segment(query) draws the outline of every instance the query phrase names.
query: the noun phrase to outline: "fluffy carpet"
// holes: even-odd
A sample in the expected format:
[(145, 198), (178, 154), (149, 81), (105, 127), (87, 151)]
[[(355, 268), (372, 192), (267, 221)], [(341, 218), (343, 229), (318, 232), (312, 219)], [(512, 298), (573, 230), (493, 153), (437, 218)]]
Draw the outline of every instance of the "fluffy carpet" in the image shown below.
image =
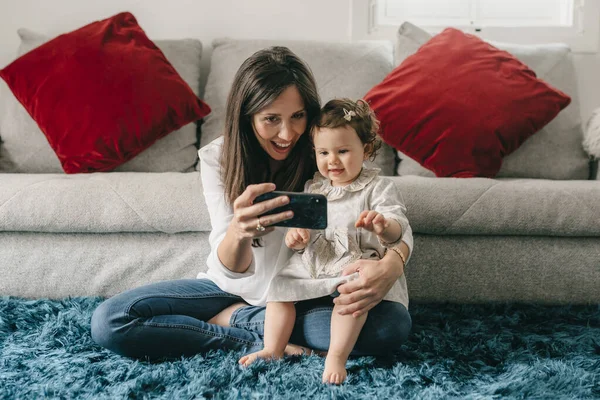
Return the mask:
[(122, 358), (96, 346), (89, 335), (90, 317), (100, 298), (75, 298), (58, 301), (39, 300), (33, 301), (0, 297), (0, 398), (164, 398), (175, 399), (198, 398), (245, 398), (388, 399), (392, 398), (419, 399), (463, 398), (482, 399), (510, 398), (549, 399), (600, 398), (600, 306), (545, 307), (530, 305), (411, 305), (414, 327), (409, 341), (398, 355), (384, 359), (366, 357), (349, 361), (349, 380), (339, 388), (320, 384), (323, 359), (316, 356), (296, 357), (273, 363), (260, 362), (245, 370), (236, 366), (238, 354), (218, 352), (170, 362), (148, 363)]

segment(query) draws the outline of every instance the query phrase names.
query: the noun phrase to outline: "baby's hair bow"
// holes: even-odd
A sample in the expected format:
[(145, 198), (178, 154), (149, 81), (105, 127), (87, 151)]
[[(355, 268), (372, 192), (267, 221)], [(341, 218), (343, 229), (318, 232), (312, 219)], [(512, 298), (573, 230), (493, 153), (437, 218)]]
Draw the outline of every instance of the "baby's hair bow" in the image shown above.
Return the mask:
[(348, 120), (346, 121), (351, 121), (352, 117), (357, 115), (356, 114), (355, 111), (351, 110), (349, 111), (344, 108), (343, 110), (344, 112), (344, 119)]

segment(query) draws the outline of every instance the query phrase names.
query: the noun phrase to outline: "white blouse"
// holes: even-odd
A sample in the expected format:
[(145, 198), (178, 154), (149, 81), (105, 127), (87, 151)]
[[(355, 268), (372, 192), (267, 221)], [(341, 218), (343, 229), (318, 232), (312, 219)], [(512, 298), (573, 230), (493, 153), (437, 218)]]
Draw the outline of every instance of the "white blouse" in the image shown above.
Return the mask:
[[(207, 261), (208, 270), (198, 274), (197, 278), (206, 278), (214, 282), (221, 290), (241, 297), (251, 305), (263, 306), (266, 304), (269, 287), (274, 277), (286, 266), (294, 253), (284, 244), (284, 238), (287, 228), (277, 227), (270, 233), (262, 237), (262, 247), (252, 247), (253, 259), (250, 266), (246, 272), (240, 273), (233, 272), (223, 265), (217, 256), (217, 250), (226, 233), (233, 216), (233, 207), (226, 202), (224, 187), (221, 178), (221, 168), (219, 160), (223, 143), (223, 137), (219, 137), (199, 150), (201, 170), (201, 176), (206, 204), (210, 215), (212, 230), (209, 237), (209, 241), (211, 248)], [(413, 244), (412, 231), (409, 225), (403, 233), (402, 241), (406, 243), (412, 253)]]

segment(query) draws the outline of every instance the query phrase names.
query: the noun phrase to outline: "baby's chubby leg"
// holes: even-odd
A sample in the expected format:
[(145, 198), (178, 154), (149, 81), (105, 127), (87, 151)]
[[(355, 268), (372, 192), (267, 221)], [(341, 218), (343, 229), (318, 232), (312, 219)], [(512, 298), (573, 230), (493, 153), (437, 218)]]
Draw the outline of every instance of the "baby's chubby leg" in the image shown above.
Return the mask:
[(341, 315), (337, 312), (342, 308), (338, 305), (335, 305), (332, 313), (331, 322), (331, 333), (330, 344), (325, 363), (325, 367), (322, 378), (323, 383), (338, 384), (343, 383), (347, 376), (347, 372), (345, 366), (347, 359), (355, 345), (361, 330), (367, 318), (368, 312), (355, 319), (352, 315)]
[(292, 332), (296, 315), (295, 305), (291, 302), (269, 302), (266, 307), (264, 335), (264, 346), (263, 350), (244, 356), (239, 361), (239, 365), (248, 366), (258, 359), (278, 359), (282, 358)]

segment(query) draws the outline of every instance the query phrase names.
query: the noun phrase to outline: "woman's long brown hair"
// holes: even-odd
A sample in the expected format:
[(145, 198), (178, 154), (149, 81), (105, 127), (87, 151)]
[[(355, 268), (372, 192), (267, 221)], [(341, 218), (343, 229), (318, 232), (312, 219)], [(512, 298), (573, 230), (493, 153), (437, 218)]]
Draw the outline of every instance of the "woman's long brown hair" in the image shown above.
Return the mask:
[[(235, 76), (227, 101), (224, 138), (221, 156), (221, 172), (227, 201), (232, 205), (236, 198), (245, 190), (248, 185), (266, 182), (276, 183), (277, 190), (290, 191), (302, 191), (305, 181), (312, 177), (316, 169), (309, 133), (314, 119), (319, 114), (320, 102), (314, 77), (310, 69), (303, 61), (287, 48), (278, 46), (260, 50), (244, 61)], [(252, 116), (269, 105), (286, 89), (293, 85), (297, 88), (303, 100), (307, 119), (307, 127), (275, 176), (271, 177), (269, 155), (263, 150), (254, 133), (251, 121)]]

